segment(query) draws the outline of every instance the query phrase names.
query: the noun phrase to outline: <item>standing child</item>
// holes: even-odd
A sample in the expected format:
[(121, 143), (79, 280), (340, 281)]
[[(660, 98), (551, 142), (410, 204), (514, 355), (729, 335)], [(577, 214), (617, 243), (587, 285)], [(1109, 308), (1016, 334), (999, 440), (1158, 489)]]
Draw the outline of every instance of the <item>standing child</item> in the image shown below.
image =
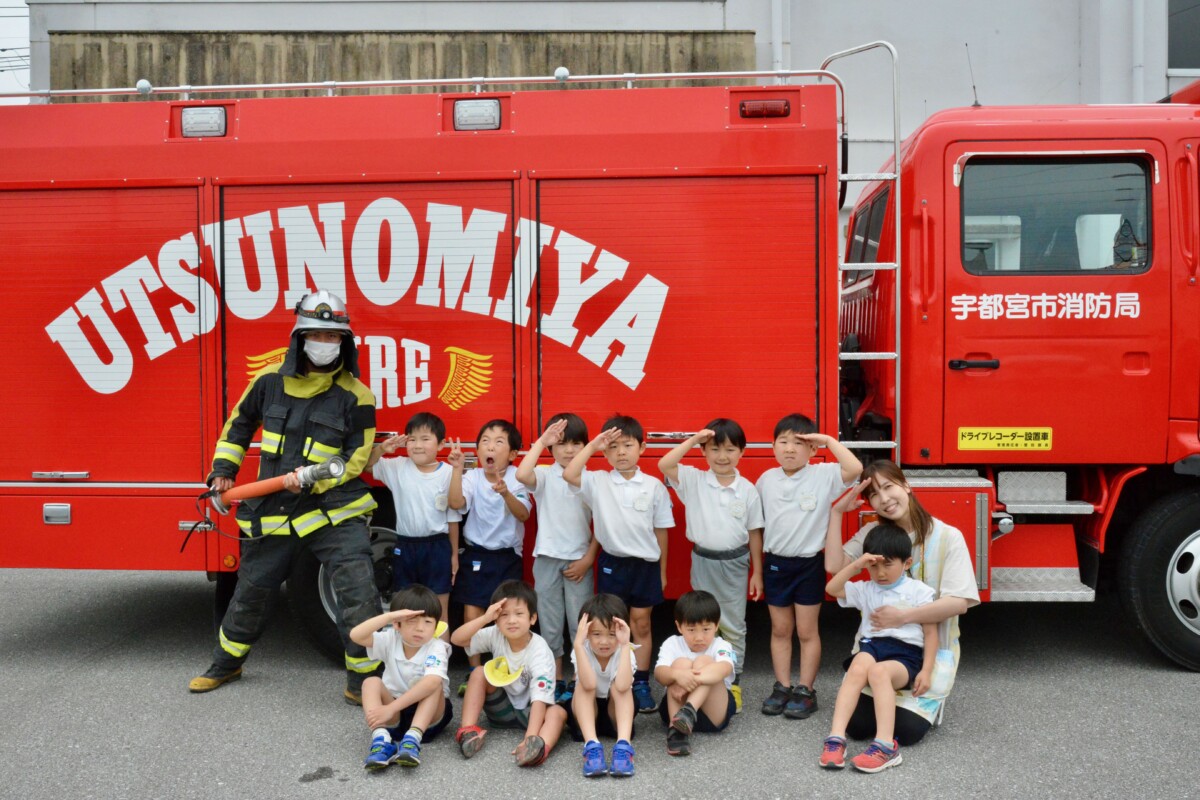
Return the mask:
[[(435, 738), (449, 723), (452, 717), (447, 668), (450, 655), (450, 645), (435, 636), (441, 607), (437, 595), (425, 586), (412, 585), (395, 593), (388, 612), (363, 622), (351, 630), (350, 638), (367, 649), (369, 657), (381, 661), (384, 667), (383, 678), (373, 676), (366, 679), (362, 686), (364, 718), (373, 735), (370, 751), (363, 765), (369, 769), (381, 769), (397, 761), (406, 767), (419, 766), (421, 743)], [(393, 740), (402, 736), (399, 746)]]
[[(773, 451), (779, 466), (763, 473), (757, 483), (764, 510), (764, 589), (771, 620), (771, 656), (775, 679), (773, 690), (762, 706), (763, 714), (805, 719), (818, 709), (814, 684), (822, 658), (817, 618), (825, 595), (826, 574), (822, 557), (831, 504), (862, 472), (862, 466), (854, 454), (832, 437), (819, 433), (811, 419), (799, 413), (784, 416), (775, 426)], [(792, 641), (794, 632), (800, 643), (799, 682), (791, 685)], [(808, 464), (819, 447), (826, 447), (838, 463)]]
[(734, 657), (731, 646), (717, 635), (722, 610), (716, 599), (707, 591), (687, 592), (676, 601), (674, 617), (679, 634), (663, 642), (655, 669), (655, 676), (668, 690), (660, 710), (663, 722), (668, 724), (667, 751), (671, 756), (685, 756), (691, 753), (691, 735), (693, 731), (702, 733), (719, 732), (726, 728), (736, 711), (732, 688)]
[[(630, 608), (630, 624), (634, 642), (638, 645), (633, 690), (638, 713), (650, 713), (657, 707), (649, 683), (652, 642), (651, 617), (653, 607), (663, 601), (663, 590), (666, 584), (667, 532), (674, 524), (668, 492), (661, 481), (640, 471), (637, 463), (645, 448), (643, 427), (637, 420), (628, 416), (615, 416), (604, 423), (602, 432), (577, 454), (563, 473), (564, 480), (578, 490), (583, 499), (593, 510), (595, 537), (602, 550), (598, 558), (597, 591), (617, 595)], [(589, 457), (601, 450), (612, 468), (610, 472), (585, 470)]]
[[(440, 620), (447, 623), (449, 594), (458, 566), (459, 529), (460, 513), (449, 506), (449, 486), (453, 469), (437, 460), (437, 454), (445, 442), (445, 423), (433, 413), (421, 412), (409, 418), (403, 435), (393, 436), (373, 448), (367, 464), (374, 476), (390, 490), (395, 508), (397, 540), (393, 553), (393, 591), (414, 584), (420, 584), (436, 592), (441, 606)], [(381, 458), (395, 453), (402, 446), (407, 447), (407, 457)]]
[[(561, 413), (552, 417), (546, 430), (531, 446), (517, 469), (516, 478), (531, 491), (536, 502), (537, 534), (534, 551), (533, 575), (540, 606), (540, 631), (555, 655), (556, 675), (556, 702), (564, 702), (570, 699), (564, 679), (562, 660), (564, 649), (563, 627), (568, 628), (571, 640), (575, 638), (580, 611), (585, 601), (592, 596), (594, 581), (592, 568), (598, 549), (591, 534), (591, 510), (562, 478), (564, 470), (589, 439), (585, 422), (575, 414)], [(547, 447), (555, 462), (550, 465), (538, 466), (537, 461)]]
[[(585, 742), (583, 750), (583, 776), (596, 777), (611, 773), (615, 778), (634, 775), (634, 750), (630, 742), (633, 736), (634, 701), (632, 694), (633, 671), (636, 667), (625, 605), (615, 594), (597, 594), (584, 604), (573, 646), (572, 659), (578, 680), (569, 711), (568, 724)], [(610, 771), (598, 734), (615, 737)]]
[[(497, 587), (506, 580), (520, 580), (523, 575), (522, 551), (524, 540), (524, 523), (529, 517), (532, 504), (526, 489), (516, 478), (516, 469), (511, 465), (521, 446), (521, 434), (508, 420), (494, 419), (482, 425), (476, 440), (477, 467), (464, 474), (465, 459), (460, 442), (456, 440), (447, 459), (452, 469), (449, 489), (449, 506), (463, 513), (470, 512), (463, 529), (464, 548), (459, 559), (460, 570), (453, 589), (453, 598), (464, 605), (464, 620), (468, 622), (482, 615)], [(477, 654), (470, 658), (471, 671), (481, 663)]]
[(464, 702), (461, 725), (455, 736), (464, 757), (471, 758), (482, 748), (487, 731), (477, 726), (481, 709), (494, 727), (525, 728), (525, 736), (513, 753), (519, 766), (535, 766), (542, 763), (556, 744), (566, 720), (566, 711), (554, 703), (553, 680), (553, 656), (544, 640), (530, 629), (537, 620), (537, 596), (532, 587), (520, 579), (502, 582), (495, 591), (485, 612), (454, 631), (451, 640), (454, 645), (466, 648), (469, 656), (488, 652), (495, 656), (488, 668), (474, 670), (470, 675)]
[[(907, 577), (906, 572), (912, 564), (912, 543), (907, 533), (894, 523), (882, 523), (871, 529), (863, 542), (863, 555), (838, 572), (828, 583), (826, 591), (839, 599), (839, 606), (861, 609), (862, 619), (857, 635), (856, 652), (848, 662), (847, 670), (836, 699), (830, 736), (825, 739), (820, 766), (840, 770), (845, 764), (846, 729), (864, 686), (871, 685), (876, 721), (875, 739), (865, 751), (852, 759), (851, 764), (860, 771), (874, 773), (903, 762), (894, 737), (896, 691), (911, 687), (914, 696), (921, 696), (929, 687), (938, 644), (937, 626), (933, 623), (913, 623), (876, 631), (869, 618), (876, 609), (886, 606), (902, 609), (916, 608), (934, 601), (935, 591), (922, 582)], [(866, 567), (871, 580), (848, 583), (849, 579)]]
[[(763, 590), (762, 561), (764, 519), (759, 495), (754, 486), (739, 474), (737, 466), (746, 448), (745, 433), (739, 424), (731, 419), (717, 418), (661, 458), (659, 468), (686, 508), (687, 537), (693, 544), (690, 584), (693, 588), (707, 591), (716, 598), (721, 608), (720, 633), (732, 646), (735, 654), (735, 674), (732, 687), (737, 710), (742, 707), (739, 681), (745, 658), (747, 585), (751, 599), (760, 599)], [(698, 444), (701, 448), (709, 468), (707, 472), (680, 463), (686, 454)]]

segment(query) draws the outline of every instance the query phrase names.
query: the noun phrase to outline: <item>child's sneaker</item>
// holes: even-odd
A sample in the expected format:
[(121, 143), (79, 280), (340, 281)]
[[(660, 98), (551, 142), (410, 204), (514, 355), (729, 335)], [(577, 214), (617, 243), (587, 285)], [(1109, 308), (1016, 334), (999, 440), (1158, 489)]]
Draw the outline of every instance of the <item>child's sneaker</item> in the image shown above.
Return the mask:
[(784, 715), (790, 719), (804, 719), (812, 715), (817, 709), (817, 705), (815, 691), (803, 685), (798, 685), (791, 688), (790, 697), (784, 708)]
[(897, 741), (893, 741), (890, 749), (883, 747), (878, 740), (874, 740), (865, 751), (852, 759), (851, 763), (857, 770), (868, 773), (875, 773), (902, 763), (902, 759)]
[(378, 737), (372, 740), (371, 747), (368, 755), (364, 761), (364, 768), (373, 770), (385, 768), (397, 760), (398, 750), (394, 742)]
[(676, 713), (672, 718), (670, 722), (671, 728), (686, 736), (690, 736), (695, 726), (697, 719), (697, 713), (691, 706), (684, 704)]
[(612, 750), (612, 759), (611, 774), (615, 777), (629, 777), (634, 775), (634, 749), (628, 741), (619, 739)]
[(829, 769), (843, 769), (845, 765), (846, 740), (842, 737), (830, 736), (825, 739), (823, 749), (819, 763), (822, 768)]
[(635, 701), (635, 706), (637, 713), (652, 713), (657, 710), (658, 705), (653, 696), (650, 685), (648, 681), (634, 681), (632, 689)]
[(405, 735), (401, 741), (396, 759), (396, 762), (405, 767), (416, 767), (420, 765), (420, 743), (413, 737)]
[(477, 754), (484, 744), (484, 737), (486, 732), (478, 726), (469, 726), (467, 727), (460, 727), (455, 734), (455, 741), (459, 744), (460, 750), (463, 756), (468, 759)]
[(730, 691), (734, 698), (735, 702), (735, 714), (742, 712), (743, 708), (742, 690), (740, 684), (735, 683), (730, 687)]
[(475, 667), (471, 666), (468, 670), (462, 682), (457, 689), (457, 693), (459, 697), (464, 697), (468, 687), (470, 677)]
[(600, 742), (593, 740), (585, 744), (583, 748), (583, 777), (599, 777), (608, 774), (608, 770), (603, 746)]
[(783, 713), (786, 705), (791, 699), (791, 690), (776, 680), (773, 686), (771, 694), (764, 701), (761, 708), (763, 715), (774, 716), (779, 715)]
[(686, 756), (690, 755), (690, 736), (682, 733), (674, 728), (669, 728), (667, 735), (667, 751), (670, 756)]

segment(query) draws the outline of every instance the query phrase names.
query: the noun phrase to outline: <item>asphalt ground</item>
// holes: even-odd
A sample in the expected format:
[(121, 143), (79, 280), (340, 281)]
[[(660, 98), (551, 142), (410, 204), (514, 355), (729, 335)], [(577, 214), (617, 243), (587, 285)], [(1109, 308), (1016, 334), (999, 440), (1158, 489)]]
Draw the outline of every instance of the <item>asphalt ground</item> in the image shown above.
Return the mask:
[[(943, 725), (904, 753), (904, 764), (876, 775), (822, 771), (816, 764), (858, 614), (827, 605), (822, 614), (825, 654), (817, 687), (820, 710), (805, 722), (765, 717), (757, 709), (771, 686), (766, 609), (752, 604), (749, 657), (743, 680), (748, 705), (724, 734), (695, 736), (692, 757), (670, 758), (657, 716), (638, 717), (636, 776), (626, 780), (581, 778), (579, 746), (566, 739), (539, 769), (518, 769), (508, 754), (520, 736), (514, 731), (493, 732), (483, 752), (467, 763), (447, 735), (423, 747), (421, 767), (368, 773), (360, 767), (370, 738), (358, 710), (342, 702), (343, 674), (309, 646), (281, 605), (266, 635), (255, 648), (243, 679), (204, 696), (188, 693), (187, 681), (207, 668), (212, 645), (211, 587), (201, 574), (3, 570), (0, 579), (0, 798), (480, 798), (678, 798), (909, 797), (934, 798), (1200, 798), (1195, 738), (1200, 711), (1200, 677), (1160, 658), (1123, 619), (1117, 604), (996, 604), (972, 609), (963, 622), (963, 661)], [(669, 632), (669, 616), (656, 617), (656, 636)]]

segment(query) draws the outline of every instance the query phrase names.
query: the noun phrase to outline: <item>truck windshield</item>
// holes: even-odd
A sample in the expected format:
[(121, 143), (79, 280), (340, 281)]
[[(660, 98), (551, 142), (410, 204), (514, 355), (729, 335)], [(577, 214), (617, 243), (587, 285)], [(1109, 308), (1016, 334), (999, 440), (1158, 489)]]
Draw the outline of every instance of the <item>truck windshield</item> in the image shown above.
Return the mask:
[(1150, 264), (1149, 221), (1150, 181), (1147, 163), (1137, 158), (1080, 158), (1064, 159), (1013, 158), (1009, 159), (972, 159), (966, 164), (962, 181), (962, 263), (972, 275), (1021, 272), (1070, 273), (1101, 271), (1144, 272)]

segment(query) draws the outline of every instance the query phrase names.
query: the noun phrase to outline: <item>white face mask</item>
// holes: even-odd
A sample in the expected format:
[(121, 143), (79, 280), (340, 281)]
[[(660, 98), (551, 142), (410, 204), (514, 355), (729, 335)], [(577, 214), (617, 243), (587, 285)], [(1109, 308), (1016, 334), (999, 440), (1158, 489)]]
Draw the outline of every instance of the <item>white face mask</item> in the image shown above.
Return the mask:
[(328, 343), (306, 340), (304, 346), (304, 352), (311, 363), (316, 366), (326, 366), (332, 363), (339, 357), (341, 350), (341, 342)]

